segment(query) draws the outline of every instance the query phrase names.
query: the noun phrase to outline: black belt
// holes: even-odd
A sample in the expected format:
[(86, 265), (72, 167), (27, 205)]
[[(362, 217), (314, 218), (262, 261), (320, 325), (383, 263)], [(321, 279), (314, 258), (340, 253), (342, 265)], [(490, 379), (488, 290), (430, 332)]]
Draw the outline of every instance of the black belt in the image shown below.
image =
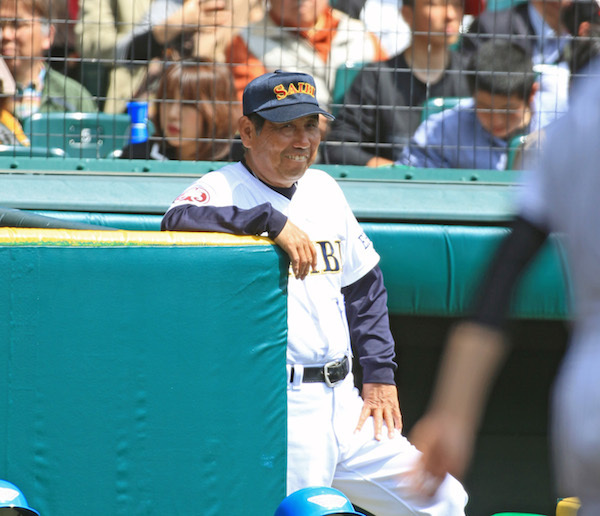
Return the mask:
[(305, 367), (303, 374), (303, 382), (312, 383), (324, 382), (330, 387), (331, 387), (345, 379), (349, 372), (349, 360), (346, 355), (343, 359), (330, 362), (321, 367)]

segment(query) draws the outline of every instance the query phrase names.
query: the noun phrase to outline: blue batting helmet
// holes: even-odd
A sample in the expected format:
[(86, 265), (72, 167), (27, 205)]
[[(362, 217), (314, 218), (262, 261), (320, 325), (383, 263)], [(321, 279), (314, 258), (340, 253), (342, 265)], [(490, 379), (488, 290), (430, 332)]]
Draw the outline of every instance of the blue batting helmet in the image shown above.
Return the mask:
[(309, 487), (298, 490), (286, 497), (280, 504), (275, 512), (274, 516), (318, 516), (341, 515), (349, 515), (364, 516), (363, 514), (355, 511), (350, 501), (343, 493), (336, 489), (329, 487)]
[(23, 516), (40, 516), (38, 512), (31, 508), (28, 504), (25, 497), (19, 488), (10, 482), (4, 480), (0, 480), (0, 514), (2, 508), (10, 508), (15, 510), (19, 514)]

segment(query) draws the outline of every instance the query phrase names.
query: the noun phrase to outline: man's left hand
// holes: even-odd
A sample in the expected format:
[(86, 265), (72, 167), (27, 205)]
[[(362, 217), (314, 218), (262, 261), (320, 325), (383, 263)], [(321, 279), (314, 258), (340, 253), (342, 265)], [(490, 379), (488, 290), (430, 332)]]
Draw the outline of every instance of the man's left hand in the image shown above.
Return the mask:
[(360, 431), (368, 418), (372, 416), (374, 421), (375, 440), (381, 440), (384, 421), (387, 427), (389, 438), (393, 438), (396, 430), (402, 430), (402, 418), (399, 405), (397, 389), (395, 385), (371, 383), (364, 383), (362, 391), (362, 397), (364, 402), (363, 407), (355, 432)]

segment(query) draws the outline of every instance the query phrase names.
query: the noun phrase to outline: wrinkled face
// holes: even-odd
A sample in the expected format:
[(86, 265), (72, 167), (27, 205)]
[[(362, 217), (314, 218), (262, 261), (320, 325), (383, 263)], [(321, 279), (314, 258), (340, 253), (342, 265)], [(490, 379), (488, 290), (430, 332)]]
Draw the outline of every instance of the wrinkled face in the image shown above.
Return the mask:
[(258, 134), (251, 121), (246, 117), (240, 118), (240, 134), (244, 147), (249, 150), (246, 155), (248, 164), (254, 173), (263, 181), (273, 186), (288, 188), (301, 178), (309, 167), (315, 160), (321, 138), (319, 127), (319, 115), (310, 115), (285, 123), (274, 123), (267, 120)]
[(402, 13), (406, 21), (413, 31), (413, 38), (424, 39), (433, 44), (448, 46), (456, 42), (459, 36), (460, 25), (463, 15), (463, 0), (414, 0), (414, 7), (406, 6), (402, 8)]
[(303, 29), (313, 28), (318, 17), (323, 11), (328, 4), (328, 0), (270, 0), (270, 14), (275, 21), (280, 24), (287, 27), (297, 27)]
[(178, 148), (187, 147), (195, 147), (201, 120), (201, 115), (195, 103), (187, 101), (182, 101), (179, 95), (175, 94), (173, 99), (165, 99), (160, 105), (160, 122), (163, 136), (171, 146)]
[(531, 113), (529, 102), (517, 96), (509, 96), (493, 94), (483, 91), (477, 91), (474, 97), (477, 117), (482, 126), (495, 137), (505, 139), (519, 130), (525, 128), (531, 117)]
[[(10, 0), (0, 2), (0, 25), (2, 29), (1, 52), (9, 68), (17, 80), (20, 80), (19, 71), (28, 70), (32, 67), (32, 58), (44, 58), (47, 50), (51, 47), (53, 33), (47, 21), (39, 18), (23, 6), (19, 6), (19, 2)], [(16, 59), (18, 58), (29, 58), (31, 59)]]

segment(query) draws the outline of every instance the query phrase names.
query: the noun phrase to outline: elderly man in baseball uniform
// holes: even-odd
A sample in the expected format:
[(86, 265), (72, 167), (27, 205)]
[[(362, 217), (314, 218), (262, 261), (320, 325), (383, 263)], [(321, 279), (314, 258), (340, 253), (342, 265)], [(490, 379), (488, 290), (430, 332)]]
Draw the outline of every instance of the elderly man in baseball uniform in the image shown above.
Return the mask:
[[(323, 171), (311, 168), (320, 142), (319, 116), (333, 117), (318, 106), (313, 78), (308, 74), (277, 71), (260, 76), (247, 85), (243, 97), (243, 113), (238, 126), (245, 152), (244, 160), (203, 176), (184, 191), (174, 202), (163, 218), (162, 229), (186, 231), (219, 231), (237, 234), (268, 236), (290, 256), (291, 268), (288, 289), (288, 335), (287, 358), (288, 396), (288, 440), (287, 493), (315, 485), (332, 486), (344, 492), (356, 504), (377, 515), (463, 515), (467, 497), (459, 481), (448, 475), (433, 499), (411, 492), (408, 474), (420, 455), (401, 434), (401, 417), (394, 377), (394, 343), (389, 327), (387, 297), (378, 263), (379, 257), (351, 211), (337, 182)], [(363, 369), (364, 383), (361, 397), (354, 385), (352, 371), (353, 349)]]

